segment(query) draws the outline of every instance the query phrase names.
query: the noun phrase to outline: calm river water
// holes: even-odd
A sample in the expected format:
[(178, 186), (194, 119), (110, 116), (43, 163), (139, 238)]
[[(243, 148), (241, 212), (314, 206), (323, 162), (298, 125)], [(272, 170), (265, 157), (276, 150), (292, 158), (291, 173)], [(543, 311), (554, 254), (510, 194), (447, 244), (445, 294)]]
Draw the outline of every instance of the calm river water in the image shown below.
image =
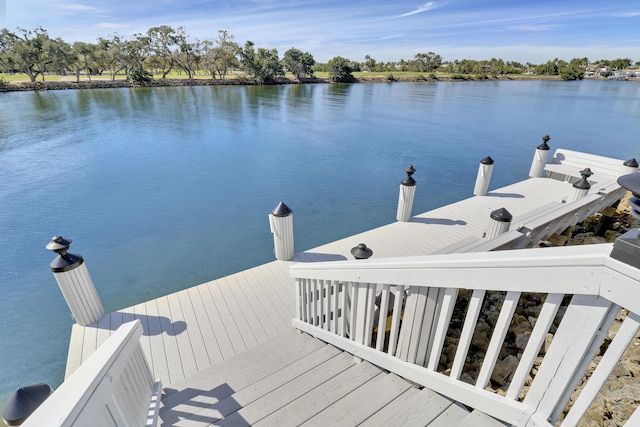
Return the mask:
[(112, 311), (274, 259), (267, 215), (281, 200), (293, 209), (297, 252), (395, 220), (398, 186), (407, 165), (414, 164), (418, 186), (414, 214), (471, 196), (479, 160), (489, 155), (495, 160), (491, 189), (526, 178), (534, 151), (544, 134), (551, 135), (550, 145), (624, 159), (640, 158), (640, 84), (632, 82), (522, 82), (413, 83), (255, 87), (202, 87), (0, 93), (0, 404), (18, 387), (42, 381), (56, 387), (62, 382), (72, 318), (48, 266), (54, 255), (43, 248), (56, 233), (74, 241), (70, 252), (82, 254), (107, 311)]

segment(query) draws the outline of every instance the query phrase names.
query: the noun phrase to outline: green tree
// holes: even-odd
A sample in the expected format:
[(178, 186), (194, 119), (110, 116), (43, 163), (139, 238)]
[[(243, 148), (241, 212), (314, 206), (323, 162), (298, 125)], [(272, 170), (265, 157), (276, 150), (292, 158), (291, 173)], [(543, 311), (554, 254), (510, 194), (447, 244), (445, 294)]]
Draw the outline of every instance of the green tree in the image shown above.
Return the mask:
[(175, 56), (179, 39), (176, 31), (171, 26), (165, 25), (152, 27), (147, 30), (147, 36), (149, 37), (150, 49), (152, 54), (149, 63), (162, 71), (162, 80), (171, 72), (175, 65)]
[(93, 54), (96, 50), (96, 46), (85, 42), (74, 42), (71, 48), (71, 67), (75, 72), (76, 78), (76, 82), (79, 82), (81, 71), (86, 71), (86, 75), (89, 81), (91, 81), (91, 73), (90, 64)]
[(440, 55), (438, 55), (433, 52), (426, 53), (419, 53), (415, 55), (413, 61), (411, 61), (411, 65), (414, 70), (420, 72), (427, 72), (436, 71), (440, 67), (442, 63), (442, 59)]
[(264, 48), (259, 48), (256, 52), (253, 42), (247, 41), (243, 49), (239, 50), (241, 66), (243, 70), (254, 77), (260, 84), (271, 83), (276, 77), (284, 75), (284, 71), (278, 57), (277, 49), (273, 49), (269, 50)]
[(583, 80), (585, 73), (584, 69), (574, 65), (567, 65), (560, 70), (560, 75), (563, 80)]
[(313, 57), (310, 53), (301, 51), (295, 48), (291, 48), (285, 52), (282, 61), (282, 65), (292, 73), (293, 73), (299, 82), (302, 77), (308, 76), (313, 77), (313, 71), (312, 67), (315, 65), (315, 61)]
[(17, 32), (11, 32), (4, 28), (0, 31), (0, 63), (5, 69), (26, 73), (33, 83), (40, 74), (43, 78), (48, 66), (53, 64), (60, 59), (55, 57), (58, 50), (55, 47), (55, 42), (50, 39), (46, 30), (41, 27), (31, 30), (27, 30), (18, 28)]
[(332, 58), (328, 61), (329, 75), (329, 79), (334, 82), (349, 82), (355, 80), (352, 74), (353, 68), (349, 60), (339, 56), (336, 57)]
[(233, 41), (234, 36), (230, 34), (225, 29), (218, 31), (218, 38), (214, 42), (208, 41), (203, 42), (203, 51), (202, 65), (208, 69), (213, 79), (217, 76), (223, 80), (231, 69), (240, 67), (240, 63), (237, 58), (237, 55), (241, 50), (238, 44)]

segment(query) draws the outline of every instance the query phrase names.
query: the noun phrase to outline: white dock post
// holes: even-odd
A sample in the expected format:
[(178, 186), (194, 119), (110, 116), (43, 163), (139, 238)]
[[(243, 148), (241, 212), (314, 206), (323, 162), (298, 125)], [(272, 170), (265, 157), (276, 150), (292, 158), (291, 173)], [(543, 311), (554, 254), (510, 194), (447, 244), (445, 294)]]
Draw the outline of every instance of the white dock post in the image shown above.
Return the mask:
[(619, 176), (622, 176), (635, 173), (638, 172), (638, 164), (635, 158), (633, 158), (624, 162), (620, 172)]
[(96, 322), (104, 315), (104, 309), (85, 264), (82, 256), (71, 254), (67, 252), (72, 240), (55, 235), (50, 242), (46, 245), (46, 249), (53, 251), (59, 255), (50, 263), (50, 268), (69, 307), (74, 318), (79, 325), (86, 326)]
[(478, 196), (482, 196), (486, 195), (489, 185), (492, 173), (494, 162), (491, 157), (487, 156), (480, 161), (480, 163), (473, 194)]
[(508, 231), (513, 217), (510, 213), (506, 208), (501, 208), (490, 212), (490, 218), (491, 218), (486, 234), (485, 232), (484, 240), (490, 240)]
[(287, 205), (282, 202), (281, 201), (269, 215), (270, 228), (274, 239), (274, 249), (276, 260), (290, 260), (294, 255), (293, 215), (292, 211)]
[(529, 178), (540, 177), (543, 175), (544, 170), (544, 166), (547, 160), (549, 153), (549, 147), (546, 143), (551, 139), (548, 135), (544, 135), (546, 136), (542, 137), (543, 143), (537, 147), (534, 156), (530, 170), (529, 174)]
[(416, 181), (411, 177), (416, 170), (411, 164), (405, 170), (407, 176), (402, 182), (401, 180), (396, 220), (403, 222), (408, 222), (411, 217), (412, 207), (415, 195), (416, 187)]
[(572, 193), (569, 196), (567, 202), (574, 202), (587, 195), (590, 189), (591, 189), (591, 185), (588, 181), (588, 179), (593, 173), (590, 168), (586, 168), (580, 172), (582, 178), (576, 182), (572, 185), (574, 189)]

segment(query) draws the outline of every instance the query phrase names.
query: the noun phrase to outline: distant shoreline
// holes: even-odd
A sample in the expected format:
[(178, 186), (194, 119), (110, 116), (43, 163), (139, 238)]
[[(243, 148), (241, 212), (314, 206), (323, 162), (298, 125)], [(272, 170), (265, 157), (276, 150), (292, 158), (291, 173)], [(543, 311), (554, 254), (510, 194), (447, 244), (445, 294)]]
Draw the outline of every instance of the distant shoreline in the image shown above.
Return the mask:
[[(128, 80), (120, 79), (114, 80), (106, 79), (84, 80), (79, 82), (71, 81), (63, 81), (10, 82), (0, 86), (0, 92), (61, 90), (142, 87), (177, 87), (200, 86), (255, 86), (261, 84), (252, 79), (241, 78), (215, 79), (206, 79), (200, 78), (194, 79), (176, 78), (172, 79), (155, 79), (143, 85), (135, 84)], [(355, 79), (350, 83), (382, 83), (405, 82), (451, 82), (474, 81), (534, 81), (538, 80), (553, 81), (565, 81), (556, 76), (525, 76), (521, 75), (499, 76), (495, 77), (490, 75), (480, 78), (475, 75), (460, 75), (431, 77), (425, 76), (395, 76), (391, 73), (384, 75), (361, 76)], [(286, 78), (278, 78), (268, 85), (309, 84), (333, 84), (328, 78), (306, 78), (299, 81)]]

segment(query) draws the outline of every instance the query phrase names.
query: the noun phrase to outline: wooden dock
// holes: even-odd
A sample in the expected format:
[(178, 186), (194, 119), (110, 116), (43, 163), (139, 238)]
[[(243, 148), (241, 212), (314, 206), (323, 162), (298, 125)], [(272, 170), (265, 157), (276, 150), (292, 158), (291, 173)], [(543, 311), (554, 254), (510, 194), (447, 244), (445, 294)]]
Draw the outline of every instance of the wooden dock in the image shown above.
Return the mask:
[[(373, 249), (373, 258), (387, 258), (458, 252), (470, 247), (486, 247), (483, 237), (488, 225), (490, 212), (505, 207), (514, 217), (511, 227), (512, 232), (546, 212), (568, 206), (566, 200), (572, 189), (571, 184), (554, 179), (533, 178), (492, 191), (485, 196), (476, 196), (414, 216), (409, 222), (396, 222), (296, 254), (291, 261), (275, 261), (105, 315), (96, 323), (86, 327), (75, 324), (72, 329), (66, 372), (66, 378), (85, 360), (122, 324), (140, 318), (144, 331), (142, 345), (154, 373), (167, 386), (194, 375), (219, 362), (265, 342), (291, 329), (291, 319), (295, 316), (293, 283), (288, 268), (291, 263), (352, 259), (350, 249), (362, 242)], [(594, 187), (591, 193), (596, 194), (600, 187)]]
[[(597, 330), (603, 319), (611, 323), (624, 302), (618, 296), (635, 293), (639, 279), (629, 266), (614, 259), (609, 247), (560, 248), (492, 253), (487, 252), (531, 247), (621, 199), (627, 191), (616, 183), (616, 174), (637, 173), (637, 162), (612, 159), (559, 149), (545, 169), (547, 178), (531, 178), (487, 193), (492, 162), (481, 163), (474, 197), (410, 217), (415, 187), (407, 178), (401, 186), (396, 222), (292, 255), (292, 237), (270, 218), (279, 260), (104, 315), (101, 304), (81, 257), (66, 254), (70, 242), (58, 236), (49, 244), (58, 257), (51, 267), (77, 323), (72, 329), (65, 383), (38, 416), (43, 420), (55, 413), (60, 420), (73, 416), (80, 420), (101, 420), (108, 425), (128, 424), (131, 417), (147, 417), (147, 425), (156, 425), (159, 410), (163, 425), (367, 425), (397, 424), (430, 426), (462, 424), (491, 427), (505, 425), (552, 425), (562, 408), (558, 393), (568, 396), (579, 376), (556, 375), (560, 365), (575, 363), (563, 354), (573, 346), (555, 338), (532, 390), (524, 402), (514, 401), (564, 294), (576, 294), (577, 302), (558, 328), (570, 328), (586, 314)], [(528, 361), (519, 365), (513, 393), (504, 400), (486, 388), (521, 292), (549, 292), (544, 319), (536, 323), (535, 338), (526, 348)], [(487, 289), (507, 291), (499, 320), (476, 384), (459, 381), (480, 306)], [(473, 294), (450, 375), (435, 372), (458, 289), (472, 286)], [(579, 418), (617, 354), (608, 352), (594, 384), (569, 417)], [(622, 350), (628, 346), (640, 324), (636, 306), (625, 321), (625, 333), (611, 345)], [(507, 268), (513, 278), (521, 274), (524, 266), (537, 272), (530, 282), (495, 283), (494, 271)], [(543, 279), (551, 267), (560, 269), (570, 283), (557, 295), (559, 285)], [(363, 243), (373, 250), (370, 261), (339, 262), (353, 258), (351, 249)], [(571, 329), (565, 336), (584, 347), (591, 358), (592, 333), (575, 335)], [(540, 176), (545, 157), (536, 152), (531, 175)], [(546, 397), (546, 373), (554, 378), (553, 396)], [(391, 321), (388, 312), (393, 285), (396, 294)], [(599, 312), (581, 306), (580, 298), (587, 299)], [(389, 342), (385, 349), (385, 327), (390, 321)], [(545, 403), (534, 415), (530, 409), (538, 406), (537, 396)], [(570, 251), (564, 264), (557, 251)], [(577, 167), (590, 168), (601, 176), (589, 180), (590, 170)], [(575, 256), (584, 277), (575, 274)], [(471, 284), (469, 274), (485, 282)], [(377, 327), (376, 349), (370, 346)], [(603, 283), (590, 283), (599, 276)]]

